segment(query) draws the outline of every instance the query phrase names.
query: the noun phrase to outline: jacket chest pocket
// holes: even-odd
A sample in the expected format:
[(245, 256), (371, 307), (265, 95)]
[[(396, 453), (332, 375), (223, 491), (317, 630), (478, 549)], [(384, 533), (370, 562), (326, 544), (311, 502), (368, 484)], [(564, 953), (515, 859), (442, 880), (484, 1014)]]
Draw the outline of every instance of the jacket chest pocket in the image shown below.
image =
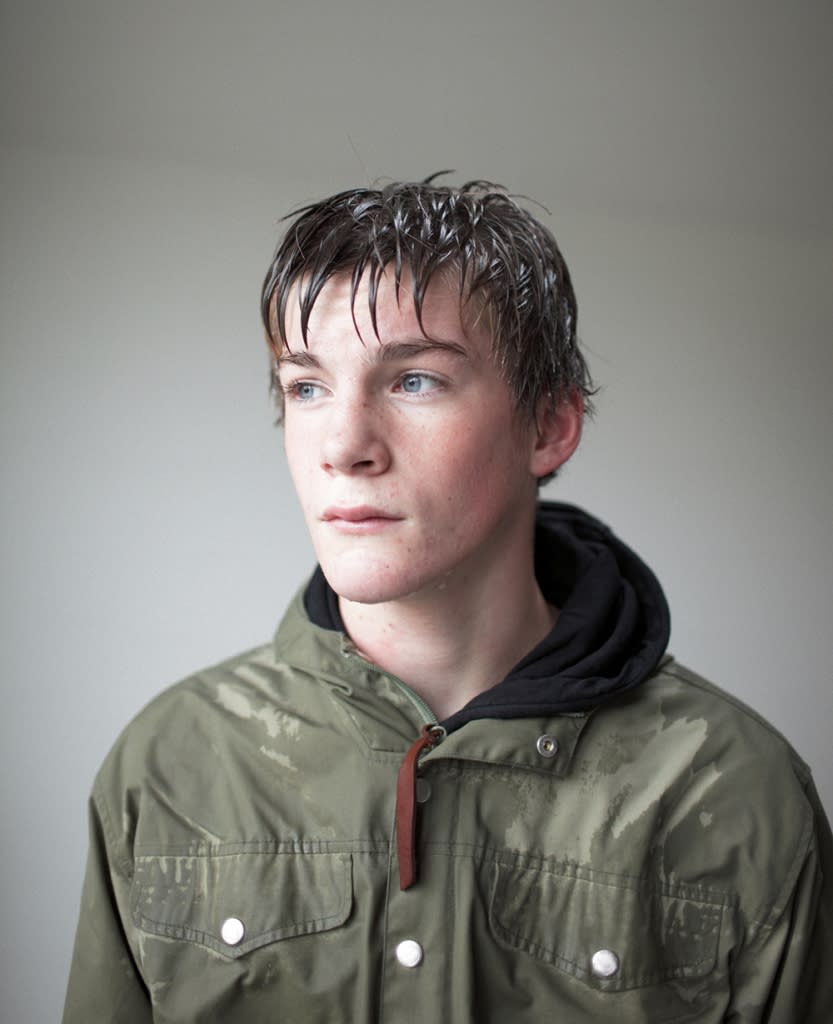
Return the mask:
[(278, 940), (324, 932), (342, 925), (350, 915), (352, 903), (351, 855), (345, 854), (293, 852), (289, 853), (213, 853), (203, 856), (158, 855), (137, 857), (131, 893), (131, 912), (134, 925), (145, 934), (196, 944), (232, 961)]
[(725, 900), (721, 894), (705, 894), (689, 886), (674, 887), (646, 880), (585, 871), (582, 876), (496, 865), (494, 871), (489, 914), (491, 929), (499, 942), (556, 967), (596, 992), (621, 992), (666, 984), (691, 982), (694, 989), (710, 986), (717, 968)]

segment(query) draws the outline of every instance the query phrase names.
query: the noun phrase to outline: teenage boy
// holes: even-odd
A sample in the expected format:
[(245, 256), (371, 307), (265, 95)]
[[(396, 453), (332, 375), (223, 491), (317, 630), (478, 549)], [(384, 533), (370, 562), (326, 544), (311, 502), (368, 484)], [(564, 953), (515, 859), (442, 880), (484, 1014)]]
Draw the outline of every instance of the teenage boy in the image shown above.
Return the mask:
[(274, 642), (191, 678), (162, 694), (126, 729), (97, 776), (91, 804), (91, 849), (65, 1017), (66, 1024), (225, 1022), (595, 1022), (724, 1021), (817, 1024), (832, 1019), (833, 843), (807, 768), (780, 735), (753, 713), (665, 655), (670, 615), (652, 571), (602, 524), (576, 508), (537, 500), (537, 489), (575, 452), (592, 384), (576, 339), (576, 303), (567, 268), (551, 234), (503, 190), (481, 181), (450, 189), (430, 182), (343, 192), (297, 213), (268, 271), (262, 301), (289, 466), (320, 564), (279, 625)]

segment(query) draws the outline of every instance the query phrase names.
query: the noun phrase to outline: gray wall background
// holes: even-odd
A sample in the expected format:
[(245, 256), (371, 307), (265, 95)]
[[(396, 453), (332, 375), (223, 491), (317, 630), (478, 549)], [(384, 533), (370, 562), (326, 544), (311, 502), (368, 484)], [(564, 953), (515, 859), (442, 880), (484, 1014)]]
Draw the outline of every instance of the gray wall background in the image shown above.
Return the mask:
[(419, 177), (445, 167), (502, 182), (543, 202), (577, 281), (583, 336), (603, 391), (581, 450), (549, 493), (585, 505), (610, 523), (656, 568), (672, 601), (674, 653), (772, 718), (810, 761), (827, 807), (833, 808), (831, 606), (833, 237), (832, 8), (828, 2), (763, 0), (422, 0), (309, 0), (296, 6), (276, 2), (4, 0), (0, 8), (2, 448), (2, 898), (0, 1018), (15, 1024), (55, 1021), (63, 997), (85, 854), (85, 802), (94, 771), (120, 728), (159, 689), (194, 669), (266, 639), (313, 560), (272, 425), (257, 304), (260, 279), (277, 238), (279, 216), (308, 199), (380, 177)]

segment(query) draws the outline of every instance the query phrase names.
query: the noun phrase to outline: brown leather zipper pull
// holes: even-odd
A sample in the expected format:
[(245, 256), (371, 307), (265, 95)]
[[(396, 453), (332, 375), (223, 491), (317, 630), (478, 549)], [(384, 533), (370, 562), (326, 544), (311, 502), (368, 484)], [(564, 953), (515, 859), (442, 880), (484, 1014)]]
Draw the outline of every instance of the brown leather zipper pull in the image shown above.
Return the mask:
[(419, 758), (424, 751), (429, 750), (438, 744), (445, 735), (445, 729), (436, 725), (424, 725), (420, 736), (409, 749), (403, 760), (398, 773), (396, 799), (396, 842), (400, 879), (400, 889), (404, 891), (411, 887), (416, 880), (416, 860), (415, 843), (416, 821), (416, 774)]

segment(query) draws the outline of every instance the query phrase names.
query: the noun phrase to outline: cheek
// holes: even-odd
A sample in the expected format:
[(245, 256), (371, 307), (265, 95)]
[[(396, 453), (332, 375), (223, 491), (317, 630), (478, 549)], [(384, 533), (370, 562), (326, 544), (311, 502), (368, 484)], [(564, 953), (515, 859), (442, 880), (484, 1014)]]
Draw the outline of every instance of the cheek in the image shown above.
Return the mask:
[(457, 533), (462, 533), (494, 517), (496, 513), (522, 494), (527, 474), (522, 451), (514, 439), (505, 433), (478, 432), (470, 423), (460, 428), (452, 438), (433, 446), (426, 472), (430, 473), (436, 484), (434, 491), (449, 509), (453, 509), (460, 527)]
[(312, 471), (315, 460), (313, 455), (314, 447), (309, 436), (305, 436), (297, 427), (284, 425), (283, 430), (284, 451), (287, 465), (297, 488), (312, 479), (313, 475)]
[(288, 466), (297, 502), (304, 515), (308, 529), (312, 532), (317, 525), (317, 521), (312, 517), (316, 515), (316, 510), (320, 505), (320, 497), (319, 490), (316, 486), (315, 475), (311, 473), (309, 467), (296, 460), (288, 459)]
[(448, 501), (453, 502), (470, 491), (478, 482), (489, 460), (489, 454), (480, 443), (476, 433), (469, 424), (462, 423), (438, 436), (436, 432), (432, 437), (425, 439), (414, 453), (422, 464), (422, 472), (427, 480), (432, 480), (436, 486), (432, 488), (436, 493), (447, 495)]
[(479, 489), (485, 485), (487, 478), (497, 485), (503, 480), (519, 477), (525, 469), (525, 454), (520, 440), (508, 426), (497, 428), (493, 422), (480, 423), (467, 420), (448, 439), (446, 453), (447, 462), (455, 467), (455, 472), (466, 476), (475, 489)]
[(294, 472), (294, 468), (296, 461), (296, 444), (293, 429), (284, 422), (282, 427), (284, 455), (291, 472)]

